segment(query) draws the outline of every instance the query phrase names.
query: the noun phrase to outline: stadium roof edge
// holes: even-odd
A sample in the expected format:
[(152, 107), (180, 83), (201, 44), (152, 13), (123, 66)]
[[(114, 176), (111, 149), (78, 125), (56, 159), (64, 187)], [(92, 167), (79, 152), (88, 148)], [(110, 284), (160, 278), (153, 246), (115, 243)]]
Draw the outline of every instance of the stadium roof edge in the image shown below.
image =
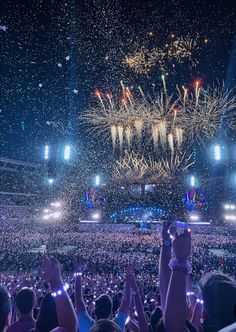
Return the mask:
[(12, 192), (8, 192), (0, 191), (0, 195), (10, 195), (14, 196), (12, 195), (19, 196), (25, 196), (27, 197), (36, 196), (35, 194), (27, 193)]
[(15, 160), (7, 158), (0, 157), (0, 163), (3, 163), (7, 165), (8, 164), (18, 166), (16, 165), (22, 166), (35, 168), (39, 168), (43, 166), (42, 164), (37, 164), (23, 161)]

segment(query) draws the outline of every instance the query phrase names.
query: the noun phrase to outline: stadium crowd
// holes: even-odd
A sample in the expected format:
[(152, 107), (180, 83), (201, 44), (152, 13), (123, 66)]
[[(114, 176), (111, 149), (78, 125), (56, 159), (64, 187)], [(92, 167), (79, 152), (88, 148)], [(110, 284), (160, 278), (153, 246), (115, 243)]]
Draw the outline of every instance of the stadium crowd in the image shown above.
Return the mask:
[[(95, 331), (105, 332), (132, 331), (146, 332), (167, 331), (218, 331), (236, 321), (235, 313), (236, 299), (236, 286), (234, 281), (236, 260), (235, 256), (236, 244), (233, 231), (223, 226), (191, 226), (191, 232), (185, 231), (180, 234), (175, 228), (169, 229), (170, 224), (157, 225), (144, 233), (132, 225), (92, 225), (65, 223), (59, 224), (12, 221), (1, 219), (0, 250), (0, 331), (34, 331), (38, 332), (57, 331), (69, 332), (76, 331), (84, 332)], [(212, 249), (219, 249), (222, 255), (216, 255)]]

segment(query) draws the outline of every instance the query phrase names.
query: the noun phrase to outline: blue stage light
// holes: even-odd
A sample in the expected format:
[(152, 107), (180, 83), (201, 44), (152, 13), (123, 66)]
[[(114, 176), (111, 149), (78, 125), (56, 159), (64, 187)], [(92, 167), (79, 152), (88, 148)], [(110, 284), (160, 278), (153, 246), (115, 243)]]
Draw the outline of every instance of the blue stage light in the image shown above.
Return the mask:
[(64, 151), (64, 158), (65, 160), (69, 160), (71, 157), (71, 147), (68, 145), (66, 145)]
[(215, 145), (214, 148), (214, 158), (216, 161), (220, 161), (222, 156), (221, 153), (221, 147), (219, 145)]
[(97, 175), (95, 178), (95, 185), (98, 186), (100, 185), (100, 176)]
[(49, 159), (49, 146), (47, 145), (45, 145), (44, 154), (44, 159), (47, 160)]
[(190, 180), (190, 184), (193, 188), (196, 184), (196, 181), (195, 176), (191, 176)]

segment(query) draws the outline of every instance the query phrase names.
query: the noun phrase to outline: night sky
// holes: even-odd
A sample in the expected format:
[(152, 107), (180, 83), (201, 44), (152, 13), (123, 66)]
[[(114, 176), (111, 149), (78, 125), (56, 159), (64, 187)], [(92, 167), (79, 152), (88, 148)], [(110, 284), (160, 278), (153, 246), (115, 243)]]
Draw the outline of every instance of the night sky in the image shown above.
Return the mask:
[(142, 48), (150, 50), (156, 47), (162, 48), (173, 38), (189, 36), (197, 41), (198, 46), (194, 54), (197, 65), (193, 66), (190, 60), (175, 64), (167, 63), (165, 72), (169, 90), (174, 89), (176, 84), (190, 86), (196, 78), (201, 79), (203, 86), (225, 80), (227, 84), (231, 84), (235, 78), (234, 46), (236, 34), (236, 2), (227, 0), (184, 0), (146, 0), (140, 1), (102, 0), (3, 0), (0, 3), (0, 68), (1, 72), (0, 79), (0, 156), (33, 161), (42, 159), (42, 148), (45, 143), (55, 144), (65, 142), (72, 142), (83, 153), (94, 155), (95, 151), (102, 156), (103, 146), (97, 139), (91, 141), (85, 128), (80, 125), (79, 116), (83, 110), (94, 102), (94, 92), (96, 88), (115, 93), (119, 90), (121, 79), (133, 90), (140, 84), (149, 93), (155, 93), (160, 88), (162, 71), (157, 65), (147, 74), (137, 74), (123, 62), (125, 57)]

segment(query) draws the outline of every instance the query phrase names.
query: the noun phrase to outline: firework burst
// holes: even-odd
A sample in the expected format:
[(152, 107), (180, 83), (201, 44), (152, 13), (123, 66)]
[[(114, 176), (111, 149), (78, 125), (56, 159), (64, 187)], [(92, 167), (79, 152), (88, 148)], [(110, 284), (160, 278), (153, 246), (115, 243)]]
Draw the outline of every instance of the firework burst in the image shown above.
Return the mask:
[(133, 53), (127, 55), (123, 61), (123, 64), (131, 69), (137, 74), (143, 75), (147, 75), (157, 66), (159, 66), (161, 70), (165, 71), (165, 65), (164, 61), (165, 57), (165, 53), (160, 49), (158, 48), (154, 48), (150, 51), (146, 48), (145, 47), (141, 47), (141, 49), (137, 50)]
[(235, 128), (236, 118), (233, 111), (236, 109), (236, 97), (233, 91), (227, 91), (226, 86), (203, 89), (197, 81), (193, 92), (188, 93), (187, 89), (183, 87), (183, 93), (177, 88), (177, 93), (169, 96), (165, 91), (159, 92), (154, 99), (146, 98), (142, 92), (140, 97), (133, 96), (128, 89), (123, 86), (121, 102), (115, 103), (110, 95), (109, 99), (105, 96), (99, 95), (99, 107), (87, 110), (82, 117), (90, 126), (90, 130), (96, 131), (101, 136), (105, 138), (110, 138), (114, 149), (118, 146), (121, 151), (125, 148), (132, 149), (133, 145), (134, 137), (140, 142), (148, 139), (152, 141), (155, 150), (161, 149), (162, 152), (168, 150), (174, 155), (175, 151), (181, 150), (186, 144), (192, 142), (199, 144), (203, 144), (204, 142), (215, 138), (219, 132), (223, 123), (228, 122), (232, 128)]
[(192, 154), (188, 156), (186, 153), (180, 154), (169, 155), (156, 161), (151, 158), (147, 159), (142, 155), (136, 154), (133, 152), (129, 154), (126, 150), (124, 158), (117, 161), (113, 169), (113, 179), (121, 181), (137, 182), (154, 183), (152, 182), (159, 183), (173, 180), (173, 178), (178, 178), (184, 173), (195, 163), (192, 159)]
[(194, 56), (195, 52), (200, 48), (198, 40), (198, 36), (194, 38), (190, 36), (185, 36), (187, 37), (181, 37), (177, 38), (173, 37), (170, 43), (166, 45), (166, 53), (168, 57), (169, 60), (172, 60), (178, 63), (183, 63), (186, 59), (190, 62), (192, 66), (196, 66), (199, 62), (198, 61)]
[(177, 64), (183, 63), (187, 61), (194, 67), (199, 63), (195, 56), (196, 51), (200, 48), (199, 35), (195, 38), (188, 35), (184, 37), (176, 37), (173, 33), (163, 47), (155, 47), (151, 49), (151, 50), (143, 46), (137, 49), (132, 53), (126, 55), (123, 61), (123, 64), (139, 75), (147, 75), (156, 68), (158, 68), (160, 72), (166, 72), (170, 66), (172, 69)]
[(192, 160), (192, 154), (188, 156), (187, 156), (186, 152), (182, 154), (177, 154), (173, 155), (169, 158), (164, 159), (163, 157), (159, 162), (160, 172), (166, 180), (170, 180), (181, 175), (187, 171), (187, 170), (196, 162)]
[(198, 86), (196, 81), (197, 86), (194, 93), (189, 94), (187, 101), (182, 98), (179, 99), (182, 104), (182, 106), (185, 110), (185, 115), (182, 119), (182, 126), (186, 132), (190, 141), (195, 141), (201, 144), (203, 141), (214, 139), (219, 132), (222, 125), (226, 122), (233, 123), (235, 120), (235, 115), (233, 111), (236, 109), (236, 97), (232, 90), (228, 91), (225, 87), (226, 86), (209, 88), (205, 90)]
[(123, 158), (116, 162), (116, 163), (113, 169), (113, 176), (116, 180), (129, 181), (138, 181), (142, 180), (149, 168), (149, 163), (145, 160), (144, 156), (139, 156), (139, 154), (135, 154), (134, 152), (130, 153), (129, 154), (126, 150), (125, 154), (124, 158)]

